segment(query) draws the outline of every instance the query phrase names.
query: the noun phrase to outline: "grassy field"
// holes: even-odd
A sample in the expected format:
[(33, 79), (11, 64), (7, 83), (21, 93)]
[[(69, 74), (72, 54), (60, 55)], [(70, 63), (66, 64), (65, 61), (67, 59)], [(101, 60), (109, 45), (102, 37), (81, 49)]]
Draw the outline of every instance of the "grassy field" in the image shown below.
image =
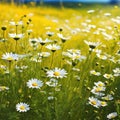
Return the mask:
[(22, 6), (13, 6), (1, 4), (0, 7), (0, 75), (0, 119), (3, 120), (105, 120), (109, 119), (120, 120), (120, 29), (120, 18), (119, 13), (120, 9), (119, 6), (101, 5), (90, 5), (86, 6), (82, 5), (78, 8), (56, 8), (52, 6), (32, 7), (24, 5)]

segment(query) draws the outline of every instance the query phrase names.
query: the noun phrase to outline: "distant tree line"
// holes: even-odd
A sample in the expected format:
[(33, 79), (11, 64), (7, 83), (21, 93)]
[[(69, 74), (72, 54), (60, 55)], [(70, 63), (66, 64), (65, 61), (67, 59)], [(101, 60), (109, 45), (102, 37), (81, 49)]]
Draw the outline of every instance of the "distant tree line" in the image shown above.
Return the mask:
[[(27, 1), (36, 1), (34, 2), (38, 1), (36, 2), (40, 1), (38, 2), (42, 5), (44, 2), (44, 0), (4, 0), (0, 0), (0, 2), (5, 3), (9, 3), (14, 4), (14, 3), (18, 4), (25, 3)], [(109, 3), (113, 4), (120, 3), (120, 0), (109, 0)], [(65, 0), (56, 0), (61, 4), (59, 5), (63, 6), (63, 1)], [(84, 4), (86, 2), (83, 0)], [(72, 0), (74, 1), (76, 0)], [(51, 0), (51, 1), (52, 1), (53, 0)], [(96, 1), (97, 1), (98, 0), (96, 0)]]

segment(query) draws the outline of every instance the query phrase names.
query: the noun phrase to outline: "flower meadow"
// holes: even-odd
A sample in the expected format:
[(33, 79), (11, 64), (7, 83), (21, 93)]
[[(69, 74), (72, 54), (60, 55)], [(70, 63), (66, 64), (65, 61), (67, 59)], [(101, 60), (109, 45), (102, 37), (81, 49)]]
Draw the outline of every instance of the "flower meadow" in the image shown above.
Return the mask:
[(82, 6), (74, 9), (70, 8), (61, 8), (63, 9), (47, 6), (42, 7), (18, 6), (2, 5), (0, 7), (0, 119), (3, 120), (107, 120), (111, 119), (116, 120), (120, 120), (120, 17), (119, 13), (120, 9), (119, 6), (90, 6), (86, 7)]

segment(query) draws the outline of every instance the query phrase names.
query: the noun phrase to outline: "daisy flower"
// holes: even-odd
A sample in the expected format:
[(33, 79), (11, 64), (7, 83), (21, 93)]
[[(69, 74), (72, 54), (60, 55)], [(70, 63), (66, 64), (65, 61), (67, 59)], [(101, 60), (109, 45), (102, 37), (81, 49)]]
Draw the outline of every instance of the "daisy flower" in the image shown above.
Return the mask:
[(9, 88), (5, 86), (0, 86), (0, 91), (9, 90)]
[(85, 43), (89, 46), (90, 50), (91, 51), (101, 44), (100, 42), (91, 42), (84, 40)]
[(100, 101), (100, 106), (104, 107), (107, 106), (107, 102), (103, 101)]
[(99, 96), (103, 96), (104, 94), (100, 92), (105, 91), (106, 88), (104, 87), (96, 87), (95, 85), (91, 91), (92, 93)]
[(14, 38), (12, 39), (17, 40), (21, 39), (24, 35), (23, 34), (19, 34), (13, 33), (14, 34), (10, 33), (9, 32), (9, 37)]
[(27, 83), (27, 86), (30, 88), (34, 88), (38, 89), (42, 87), (43, 86), (43, 82), (40, 80), (34, 78), (30, 79)]
[(111, 74), (104, 74), (103, 77), (105, 77), (107, 79), (113, 79), (113, 75)]
[(54, 32), (47, 31), (46, 34), (50, 37), (54, 35)]
[(89, 97), (89, 104), (97, 108), (101, 107), (100, 106), (100, 102), (97, 98), (91, 97)]
[(64, 37), (63, 34), (57, 33), (58, 37), (62, 40), (63, 43), (70, 39), (70, 37)]
[(96, 70), (92, 70), (91, 69), (90, 74), (98, 76), (100, 76), (102, 74), (99, 72), (94, 71)]
[(117, 112), (113, 112), (107, 115), (108, 120), (109, 119), (113, 119), (118, 116)]
[(96, 54), (98, 58), (103, 59), (101, 60), (106, 60), (107, 58), (107, 56), (105, 55), (100, 54)]
[(104, 87), (105, 85), (103, 82), (99, 81), (94, 83), (97, 87)]
[(51, 87), (56, 87), (58, 85), (58, 81), (55, 79), (50, 79), (50, 81), (46, 82), (47, 85)]
[(23, 25), (23, 21), (17, 21), (19, 22), (12, 21), (8, 22), (11, 23), (9, 24), (15, 26), (19, 25)]
[(67, 73), (66, 70), (62, 69), (56, 67), (56, 68), (52, 70), (48, 70), (47, 73), (47, 77), (53, 78), (51, 77), (56, 78), (62, 78), (66, 77)]
[(50, 44), (45, 47), (53, 52), (55, 52), (55, 51), (60, 49), (61, 47), (59, 45), (55, 44)]
[(30, 108), (28, 104), (20, 102), (20, 104), (19, 102), (16, 106), (17, 111), (22, 112), (28, 112), (26, 111), (30, 110)]
[(114, 76), (120, 76), (120, 68), (115, 68), (114, 70), (113, 68)]
[(50, 55), (50, 53), (48, 52), (42, 52), (37, 54), (39, 55), (39, 56), (43, 58), (49, 57)]
[(6, 53), (2, 55), (2, 59), (6, 60), (10, 62), (16, 60), (16, 62), (19, 58), (20, 57), (16, 54), (13, 54), (12, 52), (10, 53)]
[(101, 98), (104, 100), (108, 100), (106, 101), (110, 100), (114, 100), (113, 99), (112, 95), (108, 94), (108, 95)]
[(44, 40), (40, 37), (38, 39), (38, 44), (39, 42), (42, 46), (46, 44), (47, 43), (51, 42), (52, 41), (47, 38)]
[(95, 12), (95, 10), (89, 10), (86, 12), (90, 14)]

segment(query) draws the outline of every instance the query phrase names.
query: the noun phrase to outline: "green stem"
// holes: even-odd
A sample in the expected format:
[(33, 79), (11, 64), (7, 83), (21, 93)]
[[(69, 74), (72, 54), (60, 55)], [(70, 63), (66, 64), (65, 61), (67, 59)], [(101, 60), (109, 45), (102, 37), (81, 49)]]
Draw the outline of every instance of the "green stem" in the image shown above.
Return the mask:
[(52, 52), (52, 57), (51, 61), (50, 70), (52, 68), (53, 64), (54, 52)]

